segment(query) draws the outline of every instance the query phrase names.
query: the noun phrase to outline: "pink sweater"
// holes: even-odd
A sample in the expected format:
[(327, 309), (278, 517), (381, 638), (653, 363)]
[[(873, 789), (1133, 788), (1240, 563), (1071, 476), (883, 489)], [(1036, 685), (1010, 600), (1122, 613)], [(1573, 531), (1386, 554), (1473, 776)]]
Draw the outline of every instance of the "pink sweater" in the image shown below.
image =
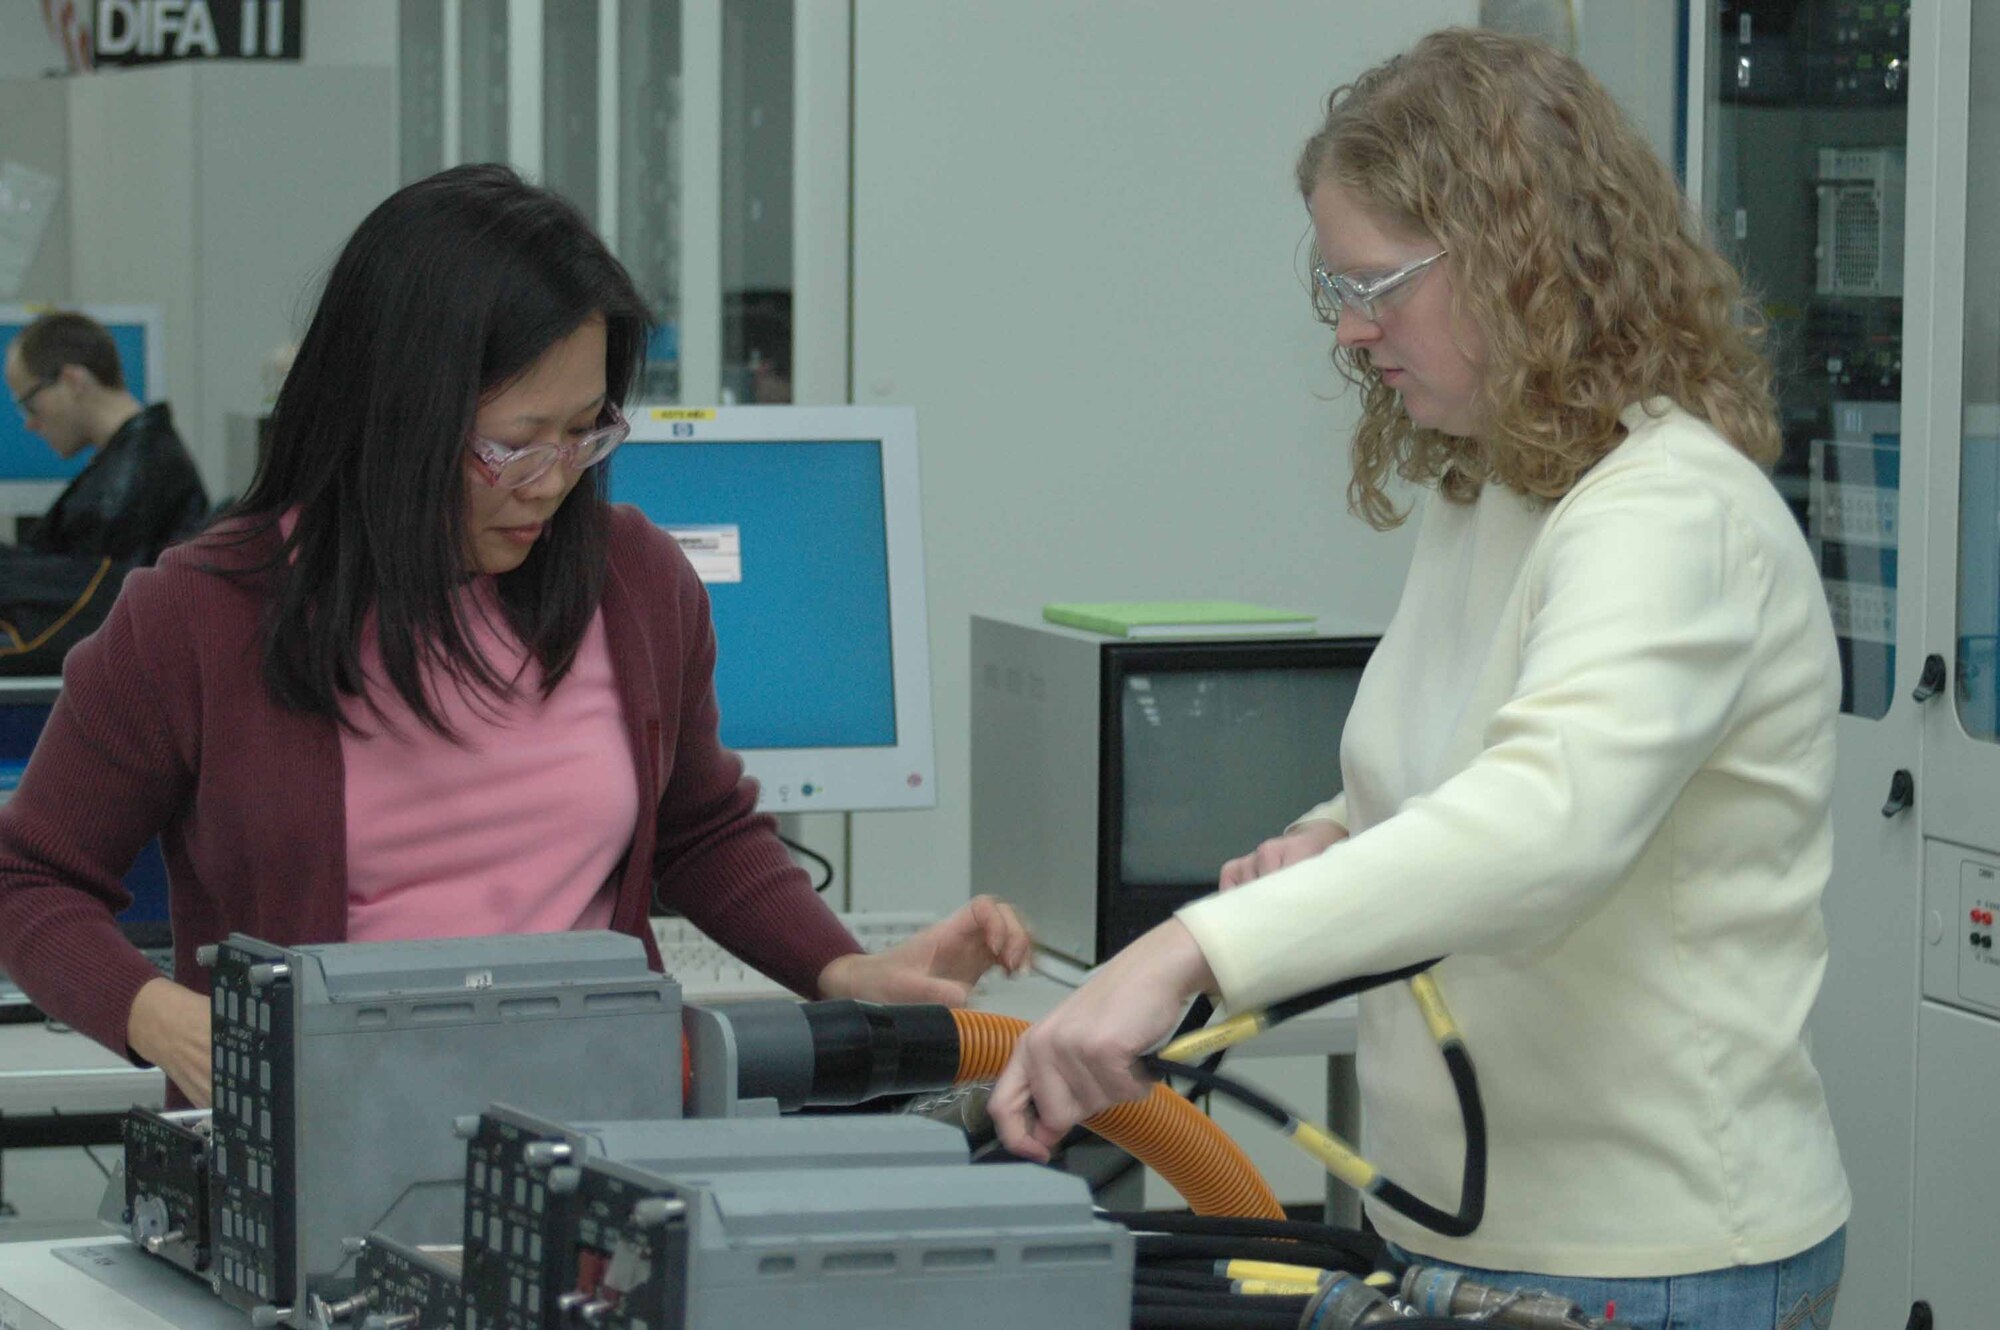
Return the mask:
[(454, 734), (449, 738), (428, 730), (386, 680), (372, 626), (361, 646), (370, 699), (347, 698), (343, 711), (357, 730), (341, 732), (348, 855), (348, 937), (354, 941), (604, 928), (612, 915), (616, 865), (630, 839), (638, 811), (637, 789), (601, 614), (591, 620), (571, 670), (549, 697), (541, 696), (543, 672), (503, 621), (493, 579), (481, 577), (466, 589), (466, 621), (474, 642), (501, 678), (514, 680), (514, 693), (504, 701), (460, 687), (442, 670), (426, 670), (430, 696)]
[[(344, 760), (335, 723), (277, 707), (261, 683), (261, 619), (266, 591), (254, 578), (222, 575), (270, 556), (272, 535), (233, 549), (211, 534), (168, 552), (157, 567), (131, 574), (105, 626), (67, 657), (64, 689), (15, 796), (0, 811), (0, 962), (48, 1013), (121, 1052), (133, 995), (158, 973), (121, 937), (113, 915), (128, 902), (119, 880), (147, 839), (160, 835), (172, 883), (177, 979), (201, 992), (208, 982), (193, 952), (237, 930), (284, 946), (349, 937)], [(674, 543), (633, 510), (614, 508), (602, 618), (642, 815), (616, 872), (609, 926), (639, 937), (657, 959), (646, 921), (655, 899), (796, 991), (809, 994), (825, 964), (859, 948), (789, 859), (737, 758), (719, 744), (712, 674), (716, 648), (704, 589)]]

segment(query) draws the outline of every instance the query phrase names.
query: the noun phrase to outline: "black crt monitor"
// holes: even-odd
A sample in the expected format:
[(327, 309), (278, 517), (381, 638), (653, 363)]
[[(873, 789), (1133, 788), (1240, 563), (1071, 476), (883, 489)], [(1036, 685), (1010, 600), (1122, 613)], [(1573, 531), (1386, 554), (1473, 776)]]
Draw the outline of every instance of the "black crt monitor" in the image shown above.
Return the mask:
[[(0, 803), (13, 796), (60, 691), (60, 678), (0, 679)], [(137, 948), (157, 952), (172, 946), (167, 871), (158, 840), (149, 842), (125, 876), (124, 884), (134, 900), (119, 917), (120, 929)]]
[(1215, 890), (1222, 863), (1245, 853), (1342, 789), (1339, 753), (1344, 727), (1375, 637), (1298, 637), (1226, 640), (1132, 641), (1040, 623), (973, 617), (972, 818), (973, 888), (1015, 900), (1034, 921), (1039, 943), (1086, 965), (1100, 962), (1187, 902)]

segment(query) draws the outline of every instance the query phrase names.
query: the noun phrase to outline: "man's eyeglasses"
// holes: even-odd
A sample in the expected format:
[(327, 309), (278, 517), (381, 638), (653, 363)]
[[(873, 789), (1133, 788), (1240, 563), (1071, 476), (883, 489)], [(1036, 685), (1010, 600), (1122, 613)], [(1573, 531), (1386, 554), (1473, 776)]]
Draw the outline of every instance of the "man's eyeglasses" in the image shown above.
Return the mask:
[(1406, 292), (1410, 282), (1449, 252), (1442, 249), (1437, 253), (1389, 272), (1354, 271), (1331, 275), (1320, 263), (1312, 268), (1314, 309), (1319, 319), (1337, 329), (1342, 309), (1350, 310), (1373, 322), (1378, 320), (1381, 312), (1398, 292)]
[(468, 448), (488, 486), (515, 489), (535, 483), (560, 462), (577, 472), (601, 462), (629, 436), (631, 426), (615, 404), (607, 401), (597, 426), (580, 437), (558, 444), (537, 444), (515, 448), (474, 434), (468, 436)]
[(53, 375), (44, 378), (34, 387), (20, 397), (15, 399), (15, 403), (24, 421), (33, 415), (33, 403), (39, 395), (59, 382), (59, 375)]

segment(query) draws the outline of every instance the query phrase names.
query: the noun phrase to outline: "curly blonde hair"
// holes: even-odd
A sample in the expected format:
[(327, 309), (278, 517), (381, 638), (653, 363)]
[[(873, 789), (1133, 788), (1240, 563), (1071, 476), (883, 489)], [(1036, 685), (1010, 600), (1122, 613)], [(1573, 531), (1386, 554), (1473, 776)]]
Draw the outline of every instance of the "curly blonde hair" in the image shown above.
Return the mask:
[(1618, 413), (1632, 403), (1663, 395), (1700, 417), (1762, 467), (1772, 466), (1781, 448), (1760, 318), (1661, 161), (1601, 85), (1579, 63), (1532, 39), (1454, 28), (1437, 33), (1330, 94), (1325, 121), (1299, 155), (1296, 182), (1307, 199), (1321, 183), (1337, 183), (1392, 229), (1430, 236), (1448, 252), (1455, 313), (1483, 333), (1486, 356), (1475, 412), (1484, 425), (1477, 441), (1416, 427), (1362, 349), (1333, 351), (1336, 368), (1363, 391), (1362, 419), (1354, 439), (1349, 506), (1378, 529), (1404, 520), (1385, 490), (1392, 473), (1466, 503), (1490, 480), (1525, 495), (1559, 498), (1623, 437)]

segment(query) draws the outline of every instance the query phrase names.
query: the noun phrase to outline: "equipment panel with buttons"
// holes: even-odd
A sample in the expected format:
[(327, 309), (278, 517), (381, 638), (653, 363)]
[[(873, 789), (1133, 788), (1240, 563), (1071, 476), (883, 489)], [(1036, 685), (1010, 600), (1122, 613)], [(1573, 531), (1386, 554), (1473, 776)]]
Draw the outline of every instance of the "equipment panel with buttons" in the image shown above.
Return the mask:
[(1959, 981), (1960, 996), (1968, 1002), (2000, 1011), (2000, 953), (1995, 950), (1996, 935), (2000, 935), (2000, 867), (1969, 860), (1961, 864), (1960, 883), (1961, 907), (1960, 920)]

